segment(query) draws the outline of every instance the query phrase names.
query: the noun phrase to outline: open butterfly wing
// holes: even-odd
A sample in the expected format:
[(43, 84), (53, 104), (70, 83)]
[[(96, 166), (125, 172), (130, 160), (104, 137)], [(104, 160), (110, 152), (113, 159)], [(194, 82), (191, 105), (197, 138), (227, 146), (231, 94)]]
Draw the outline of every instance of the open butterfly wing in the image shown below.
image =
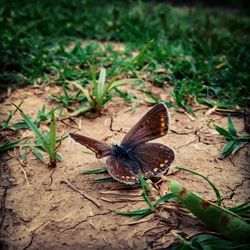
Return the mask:
[[(131, 185), (137, 183), (139, 183), (139, 174), (136, 174), (133, 170), (132, 172), (131, 166), (128, 165), (128, 163), (126, 163), (118, 158), (113, 156), (109, 156), (106, 161), (107, 169), (109, 173), (112, 177), (120, 182)], [(137, 164), (136, 161), (135, 164)]]
[(164, 103), (160, 103), (156, 105), (144, 115), (134, 127), (127, 133), (123, 139), (121, 144), (126, 146), (129, 147), (135, 147), (150, 140), (152, 140), (163, 136), (167, 134), (169, 126), (169, 117), (167, 108)]
[(134, 150), (133, 149), (134, 155), (142, 170), (144, 176), (147, 178), (154, 176), (157, 176), (167, 171), (167, 170), (173, 161), (174, 161), (175, 157), (174, 151), (170, 148), (162, 144), (156, 143), (148, 143), (137, 146)]
[(95, 153), (97, 158), (102, 158), (111, 154), (111, 147), (107, 144), (103, 142), (99, 141), (96, 140), (82, 135), (69, 133), (70, 137), (76, 141), (77, 142), (91, 150)]

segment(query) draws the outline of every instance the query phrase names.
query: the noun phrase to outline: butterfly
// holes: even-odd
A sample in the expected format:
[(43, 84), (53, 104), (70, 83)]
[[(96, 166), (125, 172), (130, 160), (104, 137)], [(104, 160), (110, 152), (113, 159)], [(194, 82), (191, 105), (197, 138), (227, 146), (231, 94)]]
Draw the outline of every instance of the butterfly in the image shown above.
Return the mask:
[(174, 152), (171, 148), (159, 143), (146, 143), (149, 141), (166, 135), (169, 128), (169, 113), (167, 108), (164, 103), (159, 103), (150, 109), (129, 131), (124, 137), (120, 145), (113, 145), (111, 146), (105, 143), (82, 135), (69, 133), (69, 135), (77, 142), (83, 145), (94, 152), (97, 158), (108, 157), (106, 161), (107, 170), (112, 177), (120, 182), (127, 184), (134, 184), (139, 183), (141, 174), (145, 178), (156, 177), (167, 171), (169, 167), (174, 160), (175, 156)]

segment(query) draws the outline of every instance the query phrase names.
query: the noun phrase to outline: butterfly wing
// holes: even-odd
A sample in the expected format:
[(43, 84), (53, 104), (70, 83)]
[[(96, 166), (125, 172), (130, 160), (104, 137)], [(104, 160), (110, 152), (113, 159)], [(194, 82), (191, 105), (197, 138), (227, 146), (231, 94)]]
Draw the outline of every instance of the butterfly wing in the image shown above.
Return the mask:
[[(106, 161), (107, 169), (110, 175), (115, 179), (123, 183), (133, 185), (131, 184), (139, 183), (139, 174), (135, 173), (129, 165), (128, 162), (125, 162), (123, 161), (119, 158), (113, 156), (109, 156)], [(134, 162), (134, 164), (139, 164), (136, 162)], [(135, 168), (138, 166), (134, 166)]]
[(107, 144), (103, 142), (99, 141), (96, 140), (82, 135), (69, 133), (70, 137), (76, 141), (77, 142), (91, 150), (95, 153), (97, 158), (102, 158), (111, 154), (111, 147)]
[(174, 161), (175, 157), (174, 151), (170, 148), (162, 144), (156, 143), (147, 143), (138, 146), (133, 150), (134, 156), (137, 161), (139, 164), (145, 178), (147, 178), (157, 176), (167, 171), (167, 170), (173, 161)]
[(127, 133), (123, 139), (121, 144), (132, 148), (137, 146), (150, 140), (152, 140), (163, 136), (167, 134), (169, 126), (169, 116), (167, 108), (164, 103), (160, 103), (156, 105), (144, 115), (134, 127)]

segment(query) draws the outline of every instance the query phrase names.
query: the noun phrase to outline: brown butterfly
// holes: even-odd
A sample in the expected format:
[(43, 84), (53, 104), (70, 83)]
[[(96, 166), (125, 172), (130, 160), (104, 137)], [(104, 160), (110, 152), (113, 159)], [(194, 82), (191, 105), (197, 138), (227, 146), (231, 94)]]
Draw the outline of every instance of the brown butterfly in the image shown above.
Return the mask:
[(115, 144), (111, 146), (103, 142), (84, 136), (70, 133), (70, 136), (77, 142), (95, 152), (97, 158), (101, 158), (109, 156), (106, 161), (107, 169), (110, 175), (115, 179), (126, 184), (134, 184), (139, 182), (141, 173), (146, 178), (154, 177), (158, 176), (166, 171), (174, 160), (175, 156), (174, 152), (171, 148), (159, 143), (145, 143), (151, 140), (161, 137), (167, 134), (169, 127), (169, 116), (167, 108), (164, 103), (159, 103), (149, 110), (125, 136), (122, 141), (120, 146)]

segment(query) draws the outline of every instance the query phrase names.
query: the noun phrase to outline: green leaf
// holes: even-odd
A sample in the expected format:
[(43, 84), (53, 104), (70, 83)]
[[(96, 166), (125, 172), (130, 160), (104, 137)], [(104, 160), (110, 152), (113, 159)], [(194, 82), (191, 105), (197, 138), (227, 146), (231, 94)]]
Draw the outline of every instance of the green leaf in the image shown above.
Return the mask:
[(243, 218), (249, 223), (250, 221), (250, 201), (246, 202), (237, 206), (232, 207), (230, 208), (226, 208), (229, 210), (237, 214)]
[(94, 182), (99, 183), (115, 182), (118, 182), (116, 180), (111, 177), (105, 177), (107, 178), (103, 178), (95, 179)]
[(57, 152), (56, 154), (56, 158), (58, 161), (62, 161), (62, 156), (60, 152)]
[(87, 99), (91, 107), (95, 106), (94, 105), (94, 101), (91, 97), (87, 89), (85, 89), (79, 84), (75, 82), (71, 82), (72, 86), (73, 85), (80, 90), (81, 90), (84, 95)]
[(158, 205), (162, 203), (164, 203), (169, 200), (175, 198), (175, 197), (172, 193), (168, 193), (170, 194), (167, 194), (163, 196), (157, 201), (156, 205)]
[(231, 116), (228, 116), (228, 129), (229, 133), (233, 136), (237, 136), (237, 132), (236, 128), (235, 128), (233, 123), (232, 120)]
[(216, 125), (214, 125), (214, 129), (215, 128), (217, 132), (219, 132), (220, 135), (224, 136), (226, 140), (232, 140), (233, 138), (233, 137), (228, 131), (223, 128), (220, 127)]
[(128, 216), (142, 215), (152, 210), (149, 208), (146, 209), (136, 210), (124, 212), (115, 212), (116, 214)]
[(112, 83), (108, 88), (108, 92), (117, 87), (120, 86), (127, 84), (136, 83), (134, 82), (138, 81), (138, 79), (121, 79), (123, 80), (119, 80)]
[(144, 198), (146, 202), (152, 211), (156, 208), (155, 207), (152, 203), (147, 195), (148, 185), (143, 176), (141, 174), (140, 176), (140, 183), (143, 191), (142, 195)]
[(212, 229), (217, 231), (229, 239), (236, 242), (245, 243), (249, 242), (250, 228), (250, 224), (249, 224), (236, 214), (227, 209), (224, 208), (206, 200), (195, 193), (190, 191), (179, 183), (177, 181), (171, 180), (169, 186), (170, 190), (185, 206), (189, 210), (199, 219)]
[(46, 147), (47, 151), (49, 147), (47, 141), (45, 139), (44, 135), (42, 133), (32, 121), (22, 110), (15, 105), (18, 109), (19, 110), (22, 117), (24, 121), (28, 126), (34, 133), (39, 140), (45, 149)]
[(221, 206), (222, 200), (221, 196), (219, 191), (213, 183), (206, 177), (194, 171), (184, 168), (177, 166), (176, 165), (176, 169), (182, 170), (190, 173), (201, 177), (207, 181), (210, 186), (211, 186), (215, 193), (217, 198), (217, 203), (220, 207)]
[(143, 214), (135, 216), (134, 220), (139, 220), (144, 218), (149, 215), (153, 213), (153, 211), (154, 210), (150, 209), (148, 211)]
[(67, 117), (72, 117), (77, 116), (86, 112), (90, 110), (89, 109), (87, 106), (84, 106), (80, 108), (69, 114)]
[(238, 141), (236, 140), (229, 140), (227, 144), (223, 147), (221, 151), (221, 155), (223, 158), (227, 156), (232, 153), (234, 149), (237, 145)]
[(20, 140), (12, 141), (8, 141), (2, 145), (0, 145), (0, 152), (4, 152), (10, 149), (17, 147), (18, 145), (22, 140), (21, 138)]
[(41, 152), (42, 151), (40, 151), (36, 149), (32, 149), (32, 153), (36, 156), (35, 157), (45, 164), (46, 164), (45, 160)]
[[(14, 115), (20, 107), (22, 105), (23, 101), (21, 101), (19, 105), (16, 107), (14, 111), (10, 111), (7, 119), (3, 121), (3, 122), (0, 126), (3, 128), (1, 129), (6, 129), (10, 128), (9, 123), (11, 119), (12, 119)], [(13, 127), (12, 125), (11, 127)]]
[(24, 150), (22, 150), (20, 155), (21, 155), (22, 160), (27, 160), (27, 152)]
[(181, 241), (170, 246), (170, 249), (175, 250), (227, 250), (243, 250), (248, 249), (250, 248), (250, 244), (239, 243), (230, 241), (226, 239), (219, 235), (211, 234), (200, 234), (200, 233), (191, 237), (190, 239), (186, 240), (182, 238), (182, 237), (178, 235), (178, 237)]
[(52, 107), (51, 115), (50, 130), (49, 135), (50, 133), (49, 153), (50, 161), (55, 161), (56, 159), (56, 124), (54, 110)]
[(107, 168), (105, 166), (103, 167), (91, 170), (87, 170), (82, 173), (84, 174), (97, 174), (106, 173), (107, 172)]
[(232, 154), (235, 154), (245, 143), (246, 145), (246, 141), (243, 141), (237, 140), (237, 142), (233, 149)]
[(97, 94), (99, 98), (103, 96), (105, 87), (104, 86), (106, 78), (106, 70), (105, 68), (101, 68), (101, 71), (99, 76), (97, 90)]

